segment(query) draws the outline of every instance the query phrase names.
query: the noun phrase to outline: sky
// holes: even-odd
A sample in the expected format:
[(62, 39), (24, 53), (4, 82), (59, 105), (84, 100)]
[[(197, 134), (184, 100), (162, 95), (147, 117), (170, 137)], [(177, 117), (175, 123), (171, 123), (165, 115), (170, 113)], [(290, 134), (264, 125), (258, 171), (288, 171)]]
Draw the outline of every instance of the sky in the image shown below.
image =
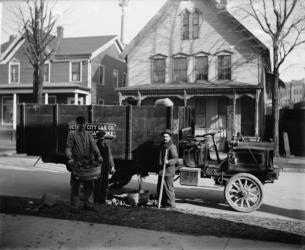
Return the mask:
[[(109, 35), (120, 35), (121, 19), (121, 9), (119, 6), (119, 0), (52, 0), (50, 7), (54, 7), (54, 12), (58, 19), (57, 24), (64, 27), (64, 37), (92, 36)], [(126, 9), (125, 23), (124, 42), (129, 43), (145, 25), (157, 12), (167, 0), (128, 0), (128, 5)], [(305, 78), (305, 45), (293, 52), (281, 69), (281, 78), (285, 81), (289, 81), (293, 79), (300, 79)], [(2, 43), (8, 40), (11, 34), (17, 33), (18, 27), (14, 13), (17, 4), (20, 4), (20, 1), (12, 0), (0, 0), (3, 4), (2, 21)], [(248, 23), (243, 24), (258, 37), (262, 41), (268, 45), (267, 39), (259, 28), (253, 24), (249, 26)], [(228, 0), (228, 9), (233, 13), (240, 0)]]

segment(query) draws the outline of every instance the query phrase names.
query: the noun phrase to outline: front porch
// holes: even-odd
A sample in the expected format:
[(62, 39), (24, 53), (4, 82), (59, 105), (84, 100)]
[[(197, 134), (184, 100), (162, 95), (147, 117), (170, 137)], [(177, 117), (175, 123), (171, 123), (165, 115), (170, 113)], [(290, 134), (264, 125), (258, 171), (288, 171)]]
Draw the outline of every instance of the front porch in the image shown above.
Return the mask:
[(245, 86), (215, 85), (212, 88), (211, 85), (189, 84), (163, 84), (157, 87), (151, 84), (139, 86), (121, 88), (117, 89), (120, 101), (120, 105), (129, 103), (140, 106), (145, 105), (153, 106), (156, 100), (162, 98), (167, 98), (171, 99), (175, 106), (190, 106), (194, 108), (194, 115), (195, 133), (199, 135), (220, 129), (220, 139), (229, 140), (238, 134), (249, 137), (259, 137), (263, 134), (262, 127), (262, 117), (261, 88), (254, 86)]

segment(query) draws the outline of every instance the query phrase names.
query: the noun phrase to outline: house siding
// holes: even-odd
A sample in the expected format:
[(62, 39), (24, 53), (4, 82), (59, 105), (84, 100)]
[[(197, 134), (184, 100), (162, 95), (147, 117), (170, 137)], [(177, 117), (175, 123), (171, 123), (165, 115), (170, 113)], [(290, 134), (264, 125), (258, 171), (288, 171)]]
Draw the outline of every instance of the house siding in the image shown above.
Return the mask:
[[(217, 81), (217, 52), (224, 50), (229, 50), (232, 54), (232, 80), (249, 84), (257, 85), (259, 82), (259, 59), (259, 54), (241, 34), (236, 31), (236, 27), (220, 12), (219, 13), (211, 6), (203, 1), (173, 1), (171, 6), (167, 9), (165, 14), (161, 17), (157, 25), (153, 27), (131, 52), (128, 57), (129, 86), (133, 86), (151, 83), (151, 56), (159, 53), (168, 56), (166, 62), (167, 66), (166, 71), (166, 82), (172, 82), (172, 73), (171, 66), (172, 60), (171, 55), (182, 52), (189, 56), (188, 82), (194, 82), (193, 69), (193, 54), (202, 51), (209, 53), (209, 81)], [(181, 12), (186, 8), (193, 12), (194, 9), (198, 9), (201, 13), (201, 17), (199, 39), (191, 40), (181, 40)]]
[[(98, 103), (99, 98), (104, 100), (104, 104), (108, 105), (112, 105), (114, 102), (118, 103), (118, 96), (113, 87), (113, 70), (118, 70), (119, 74), (119, 83), (118, 81), (119, 86), (122, 86), (122, 74), (127, 72), (127, 67), (125, 62), (116, 58), (120, 56), (114, 44), (107, 49), (102, 53), (101, 53), (92, 60), (92, 92), (91, 90), (92, 98), (92, 103), (94, 104)], [(98, 67), (100, 64), (104, 65), (105, 69), (104, 81), (104, 85), (98, 84)]]

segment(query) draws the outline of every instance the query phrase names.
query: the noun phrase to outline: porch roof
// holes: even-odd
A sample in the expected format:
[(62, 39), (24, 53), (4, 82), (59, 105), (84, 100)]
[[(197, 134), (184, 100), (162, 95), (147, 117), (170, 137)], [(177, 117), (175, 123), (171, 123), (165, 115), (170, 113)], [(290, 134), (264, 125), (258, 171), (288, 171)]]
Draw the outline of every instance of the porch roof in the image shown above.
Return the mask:
[(226, 91), (224, 92), (236, 90), (253, 91), (257, 89), (262, 89), (262, 85), (256, 85), (245, 83), (238, 82), (234, 81), (226, 81), (216, 82), (200, 81), (202, 82), (190, 83), (166, 83), (150, 84), (146, 84), (134, 86), (122, 87), (117, 88), (115, 90), (123, 93), (137, 91), (159, 91), (157, 92), (164, 91), (173, 91), (177, 90), (179, 91), (184, 90), (188, 91), (189, 90), (194, 91), (199, 90), (218, 91), (216, 92)]

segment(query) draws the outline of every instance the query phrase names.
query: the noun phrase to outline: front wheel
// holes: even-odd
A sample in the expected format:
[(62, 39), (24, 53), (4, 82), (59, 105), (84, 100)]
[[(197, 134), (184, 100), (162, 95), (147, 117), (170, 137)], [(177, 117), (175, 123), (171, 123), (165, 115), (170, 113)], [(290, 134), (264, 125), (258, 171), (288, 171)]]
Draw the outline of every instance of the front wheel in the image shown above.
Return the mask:
[(242, 174), (237, 174), (233, 176), (229, 179), (227, 184), (225, 187), (225, 198), (228, 203), (230, 207), (237, 211), (242, 212), (248, 213), (257, 210), (260, 206), (262, 202), (263, 198), (263, 187), (259, 179), (253, 175), (244, 173), (240, 173)]

